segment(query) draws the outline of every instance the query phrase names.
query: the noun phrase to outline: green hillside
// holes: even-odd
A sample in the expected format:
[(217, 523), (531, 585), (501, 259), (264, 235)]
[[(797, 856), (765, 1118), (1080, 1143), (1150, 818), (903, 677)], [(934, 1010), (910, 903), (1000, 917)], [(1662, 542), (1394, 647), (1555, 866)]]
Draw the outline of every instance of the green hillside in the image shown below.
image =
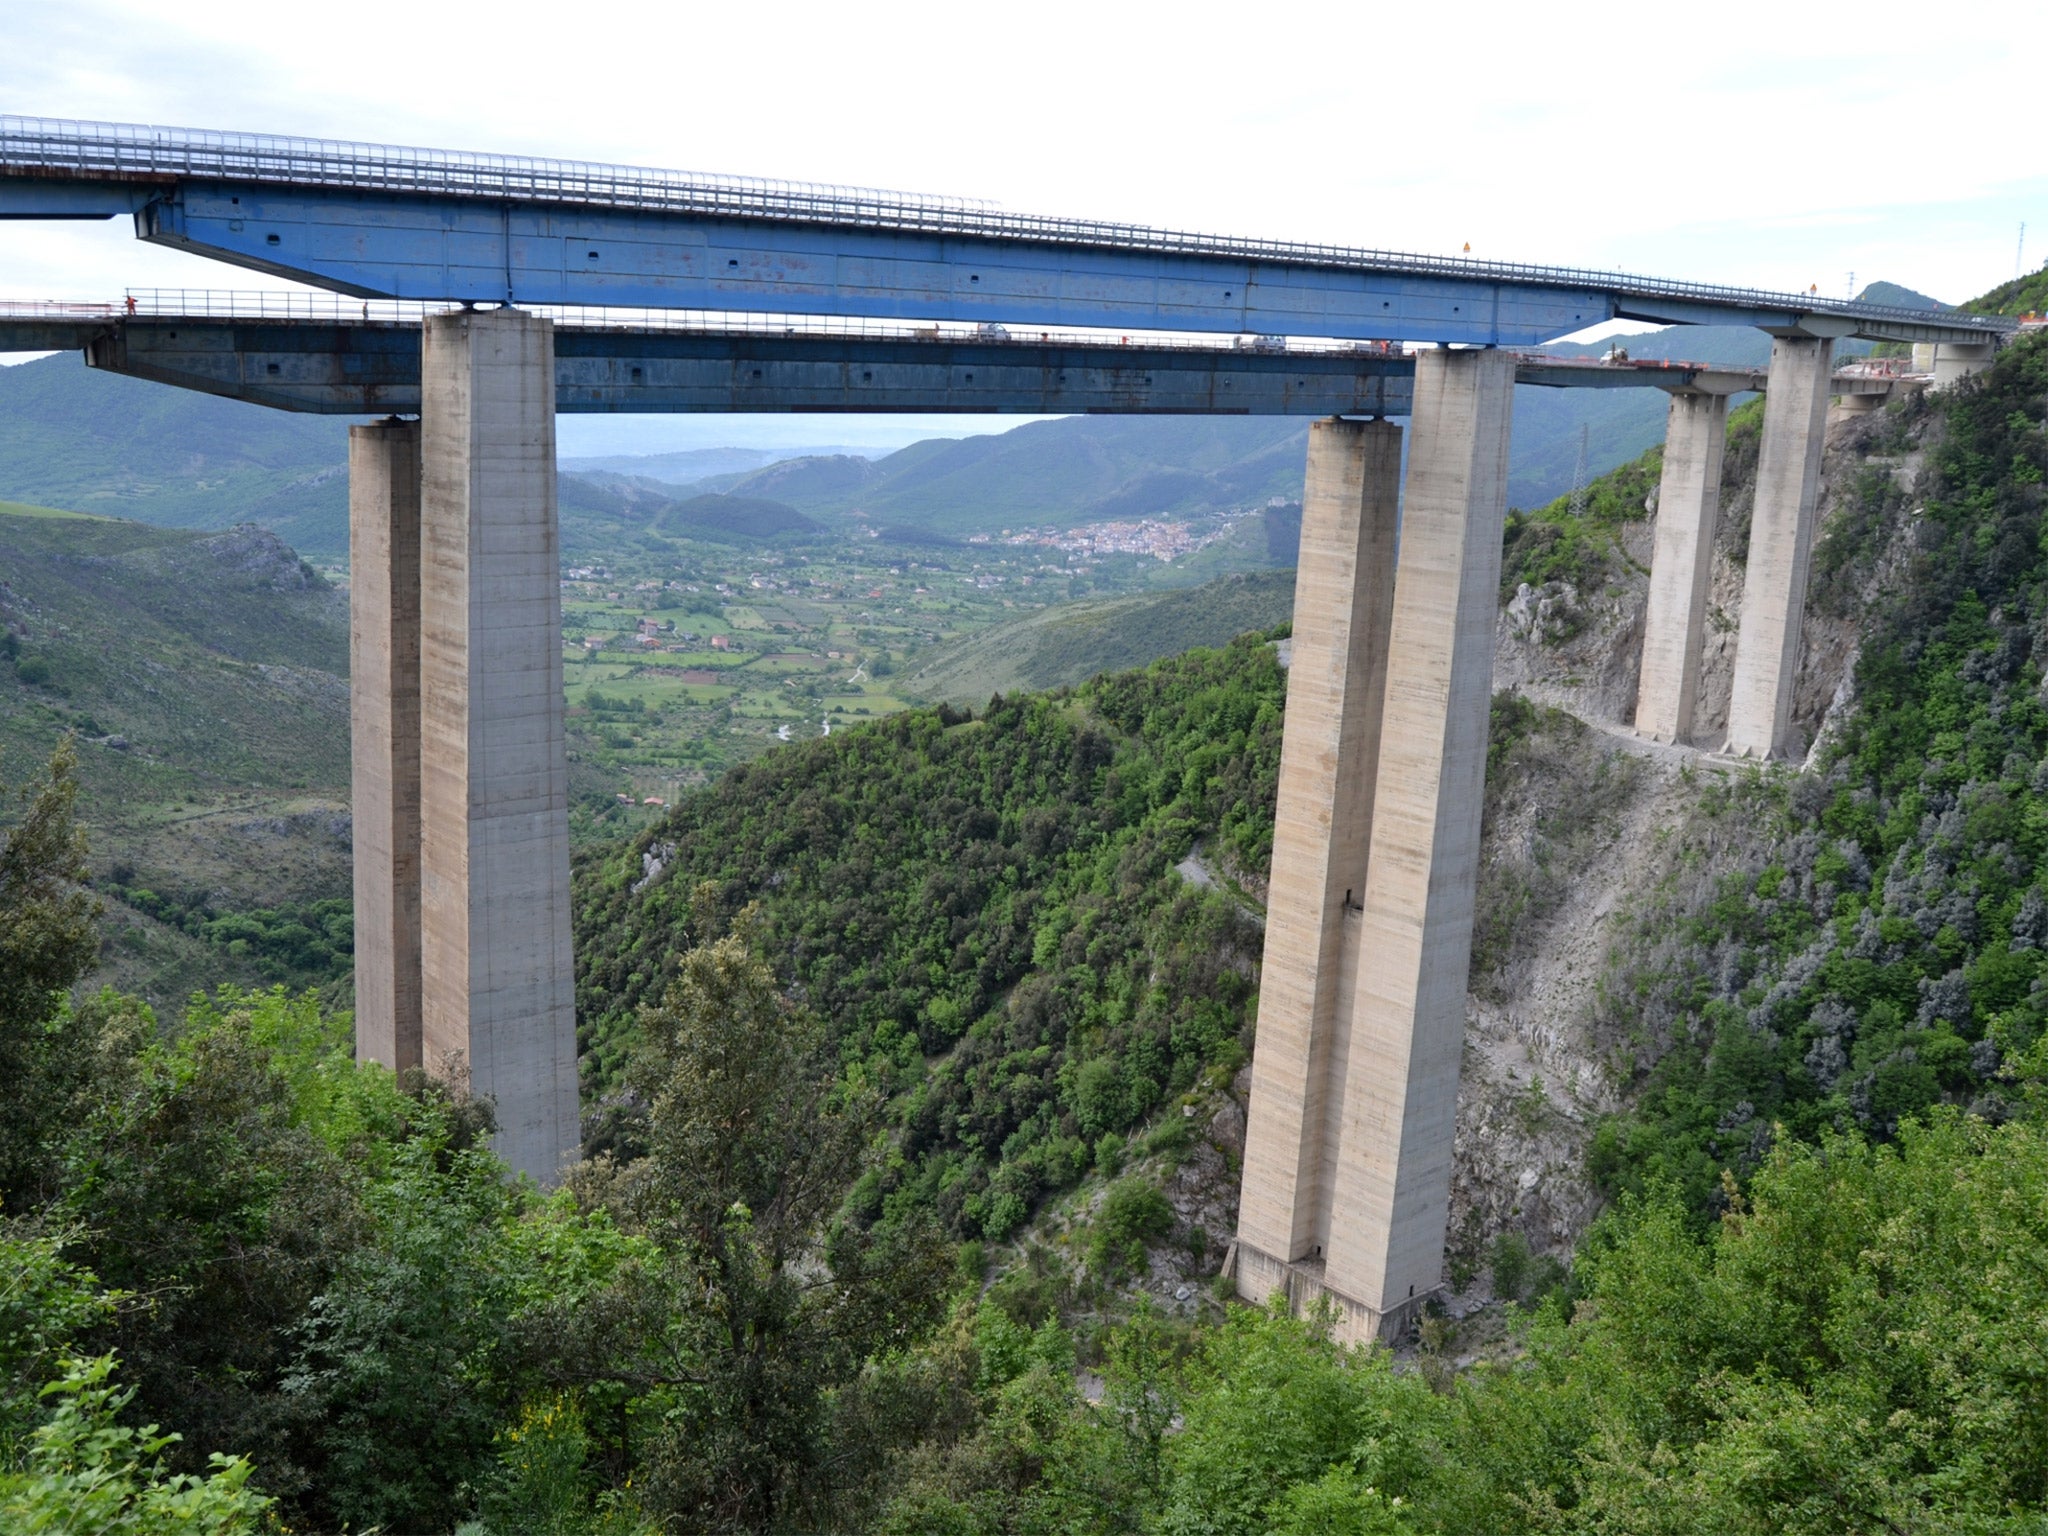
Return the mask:
[(1963, 307), (1977, 312), (2010, 315), (2040, 314), (2048, 310), (2048, 264), (2034, 272), (1997, 287)]
[(177, 527), (217, 529), (244, 522), (261, 523), (297, 547), (328, 556), (346, 550), (346, 420), (289, 413), (88, 369), (77, 355), (67, 353), (0, 369), (0, 497)]
[(1253, 572), (1159, 595), (1063, 604), (990, 629), (948, 649), (939, 659), (905, 677), (903, 689), (915, 697), (973, 705), (986, 702), (992, 694), (1073, 686), (1101, 673), (1130, 670), (1197, 647), (1222, 645), (1241, 633), (1270, 631), (1291, 619), (1294, 583), (1293, 570)]
[(821, 525), (786, 504), (763, 497), (734, 494), (703, 494), (682, 499), (660, 513), (655, 524), (661, 531), (679, 536), (728, 540), (793, 542), (821, 532)]
[(764, 950), (837, 1031), (841, 1059), (901, 1100), (903, 1158), (856, 1200), (872, 1216), (934, 1206), (961, 1236), (1008, 1237), (1045, 1192), (1068, 1186), (1092, 1165), (1103, 1137), (1121, 1137), (1212, 1068), (1226, 1080), (1242, 1059), (1259, 933), (1229, 894), (1189, 884), (1173, 868), (1196, 829), (1208, 830), (1221, 856), (1254, 870), (1268, 857), (1284, 678), (1271, 646), (1250, 635), (1219, 651), (1200, 651), (1060, 692), (994, 701), (979, 720), (942, 705), (778, 750), (692, 796), (630, 848), (599, 850), (579, 861), (577, 880), (578, 1007), (592, 1089), (613, 1089), (637, 1035), (637, 1008), (657, 998), (706, 917), (695, 892), (699, 880), (718, 881), (717, 910), (728, 915), (761, 898)]
[(5, 505), (0, 511), (0, 623), (5, 625), (10, 664), (0, 678), (7, 746), (21, 761), (45, 758), (61, 730), (76, 729), (85, 737), (120, 736), (128, 745), (85, 768), (87, 786), (111, 794), (197, 792), (244, 786), (295, 788), (344, 785), (347, 775), (346, 731), (333, 729), (348, 667), (346, 597), (312, 572), (274, 534), (250, 526), (208, 534)]
[(204, 925), (228, 913), (338, 900), (343, 924), (349, 886), (347, 601), (272, 533), (252, 526), (205, 534), (0, 503), (0, 763), (11, 776), (45, 759), (67, 734), (78, 738), (80, 812), (110, 904), (105, 978), (166, 1003), (219, 979), (325, 980), (336, 970), (335, 951), (294, 950), (281, 969), (266, 968), (267, 931), (250, 930), (235, 953), (210, 941)]

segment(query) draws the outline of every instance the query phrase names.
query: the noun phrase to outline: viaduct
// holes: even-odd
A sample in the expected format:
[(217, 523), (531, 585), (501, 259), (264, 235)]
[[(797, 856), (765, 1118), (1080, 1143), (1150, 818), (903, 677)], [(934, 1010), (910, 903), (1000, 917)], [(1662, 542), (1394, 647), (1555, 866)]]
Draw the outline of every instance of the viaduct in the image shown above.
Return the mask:
[[(1636, 729), (1680, 741), (1691, 726), (1729, 396), (1764, 388), (1767, 402), (1726, 749), (1762, 760), (1785, 750), (1827, 411), (1876, 403), (1895, 381), (1834, 370), (1834, 344), (1845, 336), (1911, 342), (1932, 352), (1934, 384), (1985, 366), (2011, 321), (1583, 271), (1242, 239), (1038, 216), (900, 194), (338, 142), (0, 117), (0, 219), (132, 219), (138, 238), (293, 280), (321, 293), (133, 295), (119, 306), (0, 306), (0, 351), (80, 347), (94, 366), (286, 409), (384, 417), (350, 429), (352, 684), (358, 1054), (398, 1068), (463, 1069), (500, 1110), (500, 1149), (514, 1167), (549, 1182), (578, 1149), (554, 435), (557, 411), (1214, 412), (1313, 416), (1235, 1276), (1243, 1296), (1330, 1297), (1348, 1338), (1396, 1332), (1440, 1283), (1475, 890), (1513, 384), (1662, 388), (1671, 393)], [(1529, 349), (1614, 318), (1759, 327), (1774, 338), (1767, 374), (1566, 362)]]

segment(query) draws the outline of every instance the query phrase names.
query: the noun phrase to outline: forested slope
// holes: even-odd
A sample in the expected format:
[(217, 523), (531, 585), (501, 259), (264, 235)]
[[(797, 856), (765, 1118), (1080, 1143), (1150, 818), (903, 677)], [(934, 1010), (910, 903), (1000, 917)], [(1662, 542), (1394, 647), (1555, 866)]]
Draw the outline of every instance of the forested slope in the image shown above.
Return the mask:
[[(1269, 850), (1284, 682), (1272, 645), (1254, 636), (1063, 691), (992, 701), (979, 718), (947, 708), (922, 710), (772, 754), (692, 797), (630, 849), (587, 858), (577, 869), (578, 996), (590, 1089), (612, 1089), (636, 1034), (635, 1011), (659, 998), (692, 941), (758, 900), (762, 946), (796, 995), (834, 1024), (847, 1077), (898, 1096), (902, 1140), (886, 1174), (860, 1193), (863, 1209), (934, 1209), (958, 1236), (1008, 1237), (1045, 1192), (1069, 1186), (1095, 1163), (1103, 1137), (1120, 1137), (1210, 1069), (1226, 1081), (1242, 1061), (1261, 934), (1240, 899), (1175, 872), (1197, 834), (1229, 865), (1262, 876)], [(702, 881), (717, 884), (709, 918), (696, 893)]]
[[(1243, 884), (1263, 883), (1284, 683), (1270, 646), (1248, 639), (1058, 693), (997, 700), (982, 718), (931, 710), (773, 756), (693, 798), (633, 847), (579, 868), (580, 999), (594, 1088), (611, 1085), (632, 1020), (691, 938), (695, 884), (716, 881), (722, 914), (759, 900), (769, 953), (795, 990), (838, 1026), (847, 1071), (903, 1096), (901, 1162), (874, 1198), (931, 1202), (960, 1235), (1005, 1236), (1042, 1195), (1082, 1176), (1104, 1134), (1121, 1135), (1212, 1068), (1221, 1082), (1246, 1053), (1259, 938), (1241, 897), (1187, 880), (1173, 868), (1198, 842)], [(1622, 1109), (1597, 1128), (1589, 1171), (1611, 1193), (1675, 1180), (1702, 1218), (1721, 1207), (1720, 1170), (1753, 1168), (1777, 1136), (1854, 1129), (1881, 1135), (1938, 1102), (1997, 1110), (1999, 1063), (2039, 1035), (2048, 931), (2048, 725), (2034, 652), (2048, 576), (2039, 541), (2043, 349), (2030, 342), (2011, 349), (1991, 375), (1939, 403), (1907, 402), (1873, 425), (1859, 450), (1890, 464), (1908, 442), (1927, 460), (1917, 506), (1889, 473), (1862, 475), (1817, 552), (1816, 602), (1835, 603), (1886, 558), (1885, 596), (1865, 619), (1857, 704), (1815, 774), (1703, 775), (1671, 829), (1671, 867), (1612, 951), (1600, 1020)], [(1509, 566), (1532, 578), (1607, 558), (1599, 530), (1641, 514), (1655, 459), (1597, 484), (1589, 536), (1540, 519), (1513, 529)]]

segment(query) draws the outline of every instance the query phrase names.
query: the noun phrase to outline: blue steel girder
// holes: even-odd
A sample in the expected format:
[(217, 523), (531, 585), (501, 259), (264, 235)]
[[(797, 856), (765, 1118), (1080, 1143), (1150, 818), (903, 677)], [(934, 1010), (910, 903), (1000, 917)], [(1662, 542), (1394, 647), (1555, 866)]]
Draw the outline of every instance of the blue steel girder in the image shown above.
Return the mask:
[(85, 218), (133, 210), (141, 236), (345, 293), (427, 300), (698, 308), (1130, 331), (1189, 331), (1524, 346), (1614, 317), (1691, 324), (1750, 324), (1779, 333), (1986, 345), (2014, 330), (2016, 321), (1610, 272), (1222, 236), (1034, 214), (886, 191), (714, 177), (651, 168), (153, 126), (0, 116), (0, 218)]
[(1590, 290), (1268, 262), (1226, 256), (1106, 249), (943, 233), (368, 192), (193, 183), (136, 214), (143, 239), (358, 296), (467, 302), (669, 308), (1123, 330), (1278, 334), (1526, 346), (1613, 317), (1613, 299)]

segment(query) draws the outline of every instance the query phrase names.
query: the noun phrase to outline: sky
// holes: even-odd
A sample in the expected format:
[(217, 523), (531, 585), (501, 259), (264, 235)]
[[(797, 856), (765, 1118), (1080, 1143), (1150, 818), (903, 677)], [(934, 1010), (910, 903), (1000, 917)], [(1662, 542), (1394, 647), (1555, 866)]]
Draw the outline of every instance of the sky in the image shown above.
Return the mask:
[[(2020, 44), (2039, 29), (2034, 5), (1958, 0), (1943, 5), (1779, 3), (1765, 10), (1619, 4), (1266, 4), (1250, 8), (1044, 0), (1026, 8), (896, 3), (709, 4), (612, 0), (602, 8), (416, 1), (401, 8), (279, 6), (272, 1), (9, 0), (0, 69), (0, 112), (360, 139), (985, 197), (1017, 211), (1087, 215), (1194, 230), (1575, 265), (1835, 295), (1881, 277), (1953, 301), (2013, 277), (2020, 222), (2029, 224), (2030, 269), (2048, 254), (2048, 176), (2039, 153), (2039, 94)], [(258, 276), (138, 243), (124, 220), (84, 225), (0, 224), (0, 297), (110, 299), (131, 287), (255, 287)], [(563, 420), (579, 451), (626, 451), (818, 435), (803, 420), (659, 418), (599, 423)], [(928, 424), (873, 422), (869, 434), (928, 435)]]

